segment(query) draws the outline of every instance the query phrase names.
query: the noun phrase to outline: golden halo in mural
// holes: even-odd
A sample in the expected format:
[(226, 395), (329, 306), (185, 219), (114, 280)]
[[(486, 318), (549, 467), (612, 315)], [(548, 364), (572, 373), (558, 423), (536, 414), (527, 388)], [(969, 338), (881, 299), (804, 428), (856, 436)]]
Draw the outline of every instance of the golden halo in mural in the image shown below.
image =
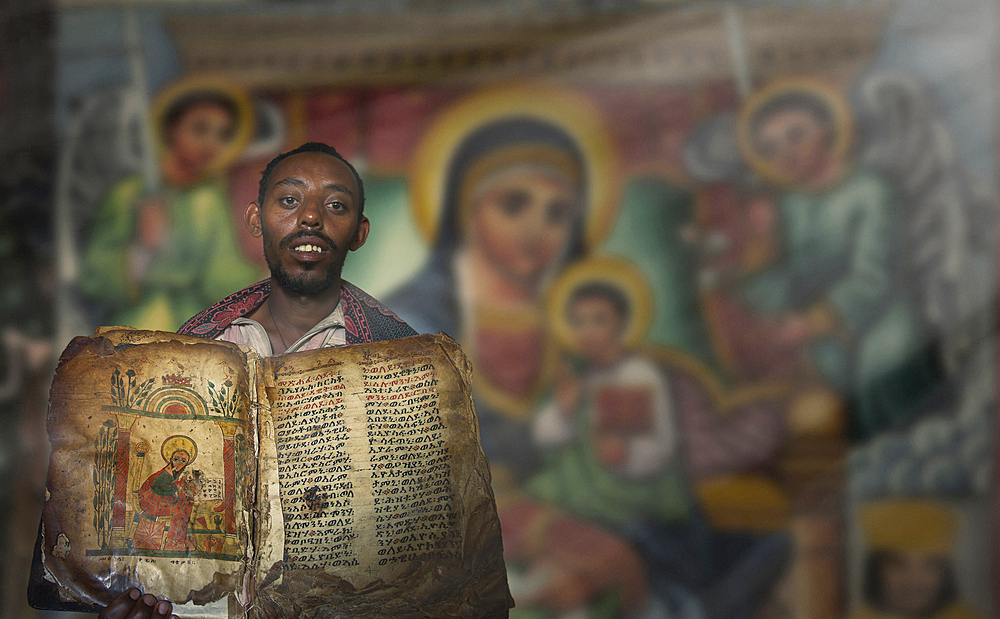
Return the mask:
[(753, 134), (757, 121), (762, 113), (766, 113), (776, 105), (807, 106), (822, 110), (830, 119), (832, 130), (830, 147), (835, 158), (842, 159), (847, 156), (852, 145), (854, 130), (853, 118), (848, 104), (843, 94), (830, 84), (813, 77), (794, 77), (780, 79), (751, 95), (741, 108), (737, 126), (738, 139), (741, 152), (753, 170), (766, 179), (785, 185), (791, 184), (792, 179), (758, 150)]
[(619, 290), (628, 301), (630, 316), (622, 341), (629, 347), (638, 346), (644, 339), (652, 323), (654, 307), (653, 293), (646, 278), (635, 265), (624, 259), (606, 256), (586, 259), (576, 262), (563, 272), (552, 285), (547, 302), (547, 309), (549, 325), (556, 340), (561, 346), (574, 351), (578, 350), (566, 313), (574, 292), (582, 286), (595, 283), (604, 284)]
[(194, 441), (188, 437), (183, 435), (173, 435), (164, 440), (161, 446), (161, 455), (164, 461), (169, 463), (172, 455), (175, 451), (180, 450), (187, 452), (190, 456), (188, 464), (193, 463), (197, 455), (197, 447)]
[(551, 124), (565, 132), (578, 146), (586, 169), (588, 202), (585, 226), (586, 247), (592, 248), (607, 234), (615, 219), (619, 201), (618, 189), (620, 180), (617, 152), (599, 111), (583, 96), (568, 89), (542, 85), (522, 85), (480, 91), (462, 99), (439, 114), (423, 135), (413, 157), (409, 178), (411, 207), (418, 229), (427, 242), (433, 245), (437, 237), (442, 211), (448, 174), (453, 155), (468, 136), (481, 127), (505, 118), (518, 117), (534, 118)]
[(174, 105), (186, 98), (203, 93), (217, 94), (232, 102), (236, 112), (234, 134), (229, 143), (205, 171), (208, 176), (219, 173), (234, 163), (250, 142), (253, 136), (255, 125), (253, 106), (246, 90), (237, 84), (217, 75), (195, 75), (180, 79), (161, 90), (152, 105), (151, 128), (156, 140), (157, 154), (161, 159), (168, 146), (163, 130), (163, 123), (166, 115)]

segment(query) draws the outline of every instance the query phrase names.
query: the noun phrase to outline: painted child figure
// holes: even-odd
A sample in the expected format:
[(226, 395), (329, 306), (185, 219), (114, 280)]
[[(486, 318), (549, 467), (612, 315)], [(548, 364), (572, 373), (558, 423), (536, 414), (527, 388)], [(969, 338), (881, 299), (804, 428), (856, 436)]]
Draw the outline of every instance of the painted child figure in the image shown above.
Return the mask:
[(664, 372), (654, 362), (631, 350), (626, 338), (632, 316), (628, 295), (615, 283), (605, 280), (583, 281), (572, 290), (564, 307), (572, 345), (582, 357), (579, 371), (564, 364), (555, 381), (553, 399), (537, 414), (532, 435), (539, 446), (549, 452), (547, 466), (527, 484), (529, 492), (587, 519), (612, 525), (647, 519), (662, 523), (678, 523), (687, 519), (690, 498), (683, 479), (679, 448), (680, 434)]

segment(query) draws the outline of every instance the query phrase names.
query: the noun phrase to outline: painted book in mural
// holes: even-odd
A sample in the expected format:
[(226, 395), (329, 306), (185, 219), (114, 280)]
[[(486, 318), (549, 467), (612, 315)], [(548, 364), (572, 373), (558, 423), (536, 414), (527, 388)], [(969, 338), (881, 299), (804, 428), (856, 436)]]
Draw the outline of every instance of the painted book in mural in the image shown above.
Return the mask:
[(262, 358), (246, 347), (173, 334), (113, 328), (73, 340), (60, 359), (50, 394), (48, 427), (52, 450), (41, 532), (40, 576), (68, 607), (102, 607), (131, 585), (168, 599), (185, 609), (181, 616), (258, 617), (505, 617), (510, 604), (497, 516), (470, 391), (471, 368), (455, 341), (441, 334)]

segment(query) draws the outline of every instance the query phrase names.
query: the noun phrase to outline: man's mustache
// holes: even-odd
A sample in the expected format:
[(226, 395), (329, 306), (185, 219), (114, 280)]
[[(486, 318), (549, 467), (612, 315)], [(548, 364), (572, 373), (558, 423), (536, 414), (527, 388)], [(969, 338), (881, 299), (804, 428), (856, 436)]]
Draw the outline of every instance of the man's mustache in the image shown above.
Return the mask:
[(309, 237), (317, 238), (321, 240), (327, 245), (330, 250), (334, 250), (337, 248), (336, 244), (332, 239), (320, 232), (299, 231), (286, 236), (279, 243), (279, 248), (282, 249), (288, 248), (291, 244), (300, 238)]

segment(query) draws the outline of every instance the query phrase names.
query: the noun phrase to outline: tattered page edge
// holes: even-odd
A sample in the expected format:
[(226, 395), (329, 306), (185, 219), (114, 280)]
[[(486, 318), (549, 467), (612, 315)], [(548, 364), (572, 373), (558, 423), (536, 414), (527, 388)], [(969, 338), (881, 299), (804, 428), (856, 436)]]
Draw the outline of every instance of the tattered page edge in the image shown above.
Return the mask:
[[(260, 361), (262, 381), (258, 390), (258, 430), (257, 515), (258, 519), (256, 533), (257, 546), (254, 570), (255, 574), (253, 591), (264, 585), (268, 574), (275, 563), (283, 560), (285, 535), (284, 528), (284, 520), (281, 504), (277, 448), (273, 417), (273, 403), (276, 396), (272, 357)], [(276, 578), (272, 575), (272, 582), (266, 584), (281, 584), (282, 578), (280, 571)]]
[[(467, 399), (469, 407), (470, 423), (477, 452), (475, 469), (478, 473), (478, 480), (471, 478), (467, 480), (469, 486), (479, 482), (479, 491), (486, 500), (481, 501), (478, 510), (470, 513), (468, 532), (475, 530), (480, 539), (494, 538), (500, 544), (493, 556), (488, 558), (485, 564), (478, 566), (476, 570), (481, 575), (496, 575), (501, 581), (487, 583), (485, 598), (505, 592), (507, 609), (514, 608), (515, 602), (511, 594), (504, 559), (499, 517), (492, 485), (492, 476), (488, 461), (482, 446), (479, 418), (472, 392), (473, 378), (473, 366), (457, 341), (444, 332), (439, 332), (433, 336), (436, 343), (462, 380), (463, 394)], [(461, 489), (465, 497), (474, 496), (466, 487)], [(491, 534), (487, 527), (496, 526), (495, 532)], [(472, 526), (472, 521), (478, 521), (479, 527)], [(470, 540), (467, 536), (466, 541), (468, 551)]]

